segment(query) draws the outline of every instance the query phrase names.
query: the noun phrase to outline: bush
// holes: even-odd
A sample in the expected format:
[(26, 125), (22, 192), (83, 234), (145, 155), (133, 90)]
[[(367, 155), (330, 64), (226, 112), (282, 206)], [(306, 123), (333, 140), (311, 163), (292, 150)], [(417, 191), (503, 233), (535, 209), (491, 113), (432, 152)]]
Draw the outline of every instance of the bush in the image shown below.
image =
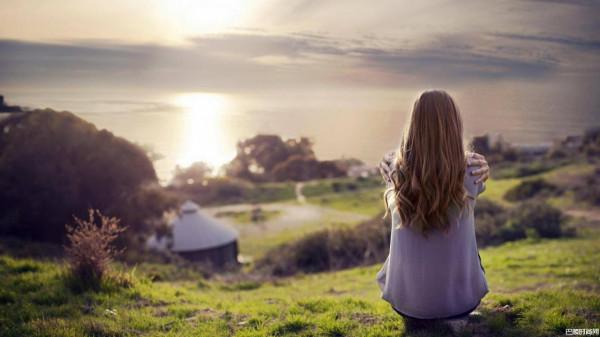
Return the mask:
[(512, 229), (511, 238), (517, 233), (517, 238), (521, 238), (528, 229), (533, 229), (538, 236), (544, 238), (556, 238), (562, 235), (561, 225), (563, 221), (563, 216), (562, 211), (541, 201), (529, 201), (521, 204), (512, 210), (507, 228)]
[(327, 229), (312, 233), (296, 241), (275, 248), (266, 253), (264, 258), (258, 261), (256, 268), (278, 276), (291, 275), (300, 272), (311, 273), (329, 270), (337, 270), (361, 265), (365, 265), (383, 261), (388, 254), (389, 246), (389, 221), (383, 221), (379, 215), (373, 219), (360, 224), (353, 228), (341, 229)]
[(581, 150), (585, 155), (592, 157), (600, 155), (600, 127), (597, 127), (586, 130), (583, 136)]
[[(89, 209), (89, 220), (83, 220), (75, 217), (75, 226), (66, 225), (68, 242), (70, 243), (65, 248), (68, 258), (70, 271), (72, 278), (81, 289), (98, 289), (109, 268), (109, 264), (118, 252), (111, 244), (125, 228), (120, 226), (120, 220), (103, 216), (97, 209), (96, 211)], [(99, 218), (98, 224), (95, 218), (96, 216)]]
[(567, 230), (562, 228), (563, 216), (561, 210), (553, 207), (540, 200), (535, 199), (521, 203), (509, 211), (499, 205), (484, 198), (480, 198), (477, 202), (475, 210), (475, 223), (477, 242), (479, 246), (495, 245), (510, 241), (520, 240), (529, 237), (553, 238), (574, 235), (573, 229)]
[(497, 236), (500, 242), (505, 242), (518, 240), (523, 239), (527, 237), (527, 233), (525, 229), (522, 225), (518, 223), (509, 222), (498, 228)]
[(481, 198), (477, 200), (475, 208), (475, 228), (478, 246), (484, 246), (501, 243), (505, 241), (500, 234), (501, 227), (505, 224), (508, 217), (508, 212), (500, 205), (485, 198)]
[(493, 172), (493, 177), (497, 179), (515, 178), (526, 177), (550, 171), (571, 162), (567, 159), (562, 158), (557, 154), (545, 159), (540, 159), (531, 161), (514, 163), (504, 162), (498, 163)]
[(575, 200), (582, 202), (586, 202), (596, 206), (600, 206), (600, 169), (596, 169), (594, 173), (584, 178), (584, 184), (575, 188)]
[[(271, 250), (256, 264), (256, 269), (278, 276), (289, 276), (300, 272), (311, 273), (332, 270), (336, 270), (382, 262), (389, 252), (390, 226), (389, 221), (382, 221), (380, 217), (375, 218), (360, 224), (353, 228), (339, 229), (327, 229), (312, 233), (298, 240), (282, 245)], [(475, 218), (476, 232), (478, 245), (482, 246), (499, 244), (508, 241), (523, 239), (529, 236), (553, 238), (569, 234), (561, 228), (562, 214), (560, 210), (539, 201), (524, 202), (510, 211), (487, 199), (482, 198), (477, 201), (475, 209)]]
[(560, 193), (559, 187), (549, 183), (540, 177), (539, 179), (527, 180), (523, 181), (518, 185), (508, 190), (504, 196), (505, 199), (509, 201), (520, 201), (528, 199), (537, 196), (541, 195), (548, 196)]
[(505, 213), (507, 211), (502, 206), (484, 197), (477, 199), (474, 213), (476, 218), (479, 216), (486, 215), (492, 216), (494, 217)]
[(187, 199), (190, 199), (202, 205), (226, 204), (239, 203), (262, 203), (295, 198), (294, 185), (290, 183), (268, 183), (256, 184), (234, 178), (226, 177), (210, 177), (201, 182), (196, 182), (179, 186), (172, 185), (167, 188), (170, 191), (183, 196)]

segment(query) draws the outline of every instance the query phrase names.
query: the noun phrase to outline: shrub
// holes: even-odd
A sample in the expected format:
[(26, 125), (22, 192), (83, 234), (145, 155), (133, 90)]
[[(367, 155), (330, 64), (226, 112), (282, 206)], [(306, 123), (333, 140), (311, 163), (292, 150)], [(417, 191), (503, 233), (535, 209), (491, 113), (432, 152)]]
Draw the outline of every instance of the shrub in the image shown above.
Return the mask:
[(527, 234), (525, 229), (520, 223), (509, 222), (498, 228), (497, 236), (500, 242), (505, 242), (518, 240), (526, 238)]
[(190, 184), (186, 184), (179, 186), (172, 185), (167, 188), (172, 191), (196, 202), (203, 205), (242, 203), (260, 203), (286, 199), (295, 199), (294, 184), (255, 184), (239, 179), (227, 177), (210, 177), (201, 182), (197, 182)]
[(583, 136), (581, 150), (586, 155), (591, 157), (600, 155), (600, 127), (597, 127), (586, 130)]
[(353, 228), (341, 229), (326, 229), (309, 234), (298, 240), (275, 248), (266, 253), (264, 258), (257, 262), (257, 269), (262, 269), (274, 275), (292, 275), (299, 272), (311, 273), (329, 270), (335, 270), (374, 263), (383, 261), (387, 255), (389, 247), (389, 221), (381, 221), (381, 215), (371, 220), (362, 223)]
[(593, 205), (600, 206), (600, 169), (596, 169), (594, 173), (586, 177), (583, 185), (576, 187), (575, 192), (575, 198), (577, 201), (581, 201), (589, 203)]
[(512, 210), (507, 228), (513, 229), (513, 234), (518, 233), (520, 235), (528, 229), (533, 229), (539, 237), (548, 238), (553, 238), (560, 237), (562, 233), (561, 224), (562, 224), (563, 216), (562, 211), (541, 201), (529, 201), (521, 204)]
[(506, 210), (500, 205), (484, 197), (478, 199), (476, 203), (475, 210), (474, 212), (476, 217), (483, 215), (497, 216), (506, 212)]
[(505, 224), (508, 217), (507, 211), (500, 205), (485, 198), (481, 198), (477, 200), (475, 208), (475, 227), (478, 246), (485, 246), (494, 244), (498, 244), (504, 241), (500, 235), (500, 228)]
[[(382, 262), (388, 254), (390, 234), (390, 221), (384, 221), (378, 216), (355, 227), (342, 229), (326, 229), (309, 234), (298, 240), (282, 245), (271, 250), (260, 260), (256, 264), (256, 269), (278, 276), (289, 276), (300, 272), (309, 273), (341, 269)], [(498, 244), (508, 241), (523, 239), (529, 236), (552, 238), (569, 234), (561, 229), (562, 217), (562, 211), (537, 200), (522, 203), (510, 211), (487, 199), (482, 198), (477, 201), (475, 212), (475, 220), (477, 240), (480, 246)]]
[[(84, 220), (74, 217), (76, 226), (66, 225), (67, 235), (69, 243), (65, 248), (68, 258), (71, 277), (81, 289), (98, 289), (109, 268), (109, 264), (116, 254), (120, 252), (113, 247), (112, 243), (125, 228), (120, 226), (120, 220), (104, 216), (97, 210), (89, 210), (89, 220)], [(100, 221), (95, 220), (96, 215)]]
[(549, 183), (545, 180), (541, 178), (537, 179), (523, 181), (518, 185), (508, 190), (504, 196), (505, 199), (509, 201), (520, 201), (524, 200), (540, 195), (545, 195), (547, 196), (559, 193), (560, 192), (558, 187), (554, 185)]
[(477, 203), (475, 210), (475, 218), (476, 232), (478, 245), (482, 246), (500, 244), (504, 242), (517, 240), (531, 237), (554, 238), (564, 236), (574, 236), (573, 230), (563, 230), (562, 225), (563, 216), (560, 210), (551, 206), (540, 200), (532, 200), (521, 203), (509, 211), (498, 205), (482, 197)]

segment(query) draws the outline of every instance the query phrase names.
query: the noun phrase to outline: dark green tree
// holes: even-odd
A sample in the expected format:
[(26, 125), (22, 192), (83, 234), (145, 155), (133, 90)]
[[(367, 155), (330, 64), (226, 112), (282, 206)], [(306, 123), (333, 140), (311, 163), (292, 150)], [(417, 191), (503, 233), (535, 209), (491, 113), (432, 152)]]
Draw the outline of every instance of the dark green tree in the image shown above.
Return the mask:
[(278, 135), (257, 135), (257, 136), (238, 142), (237, 147), (237, 156), (226, 166), (226, 174), (231, 177), (239, 178), (256, 182), (273, 180), (273, 169), (280, 163), (284, 162), (293, 156), (304, 158), (310, 158), (314, 159), (314, 153), (312, 149), (312, 142), (307, 138), (302, 137), (298, 140), (294, 139), (289, 139), (285, 141)]
[(60, 242), (65, 239), (65, 224), (72, 222), (72, 216), (83, 217), (89, 208), (101, 210), (105, 214), (120, 218), (123, 224), (129, 227), (129, 238), (142, 234), (161, 217), (164, 210), (173, 205), (173, 200), (165, 195), (160, 187), (152, 164), (143, 149), (105, 130), (97, 130), (95, 126), (68, 112), (58, 112), (47, 109), (16, 114), (0, 122), (0, 213), (0, 234), (18, 236), (31, 239)]

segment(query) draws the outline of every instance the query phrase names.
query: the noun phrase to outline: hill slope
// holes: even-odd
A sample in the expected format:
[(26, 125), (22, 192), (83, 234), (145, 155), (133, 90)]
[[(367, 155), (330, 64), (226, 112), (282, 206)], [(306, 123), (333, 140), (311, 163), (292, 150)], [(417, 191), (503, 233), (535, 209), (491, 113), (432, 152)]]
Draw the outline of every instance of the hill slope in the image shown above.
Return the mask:
[[(379, 291), (374, 280), (378, 265), (339, 272), (317, 274), (265, 282), (243, 281), (233, 282), (193, 280), (153, 282), (143, 275), (127, 276), (134, 281), (130, 287), (107, 286), (103, 292), (75, 294), (66, 288), (61, 275), (63, 266), (54, 262), (45, 262), (1, 256), (0, 262), (0, 336), (240, 336), (428, 336), (449, 334), (445, 326), (437, 326), (425, 331), (406, 331), (403, 322), (379, 297)], [(484, 299), (479, 319), (468, 327), (465, 336), (537, 336), (564, 335), (566, 328), (597, 328), (600, 321), (600, 230), (591, 227), (582, 229), (578, 238), (556, 240), (522, 241), (482, 250), (481, 255), (491, 291)]]

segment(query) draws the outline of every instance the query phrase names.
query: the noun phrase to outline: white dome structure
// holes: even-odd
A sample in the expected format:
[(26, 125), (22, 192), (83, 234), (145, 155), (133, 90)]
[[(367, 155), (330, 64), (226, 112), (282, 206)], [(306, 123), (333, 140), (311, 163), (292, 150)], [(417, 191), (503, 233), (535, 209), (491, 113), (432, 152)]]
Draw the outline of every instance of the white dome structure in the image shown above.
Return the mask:
[(237, 263), (238, 248), (237, 244), (238, 232), (234, 229), (205, 214), (202, 213), (199, 206), (193, 202), (188, 200), (181, 206), (179, 214), (172, 224), (172, 245), (171, 250), (190, 260), (207, 262), (211, 264), (215, 267), (220, 267), (234, 263)]

